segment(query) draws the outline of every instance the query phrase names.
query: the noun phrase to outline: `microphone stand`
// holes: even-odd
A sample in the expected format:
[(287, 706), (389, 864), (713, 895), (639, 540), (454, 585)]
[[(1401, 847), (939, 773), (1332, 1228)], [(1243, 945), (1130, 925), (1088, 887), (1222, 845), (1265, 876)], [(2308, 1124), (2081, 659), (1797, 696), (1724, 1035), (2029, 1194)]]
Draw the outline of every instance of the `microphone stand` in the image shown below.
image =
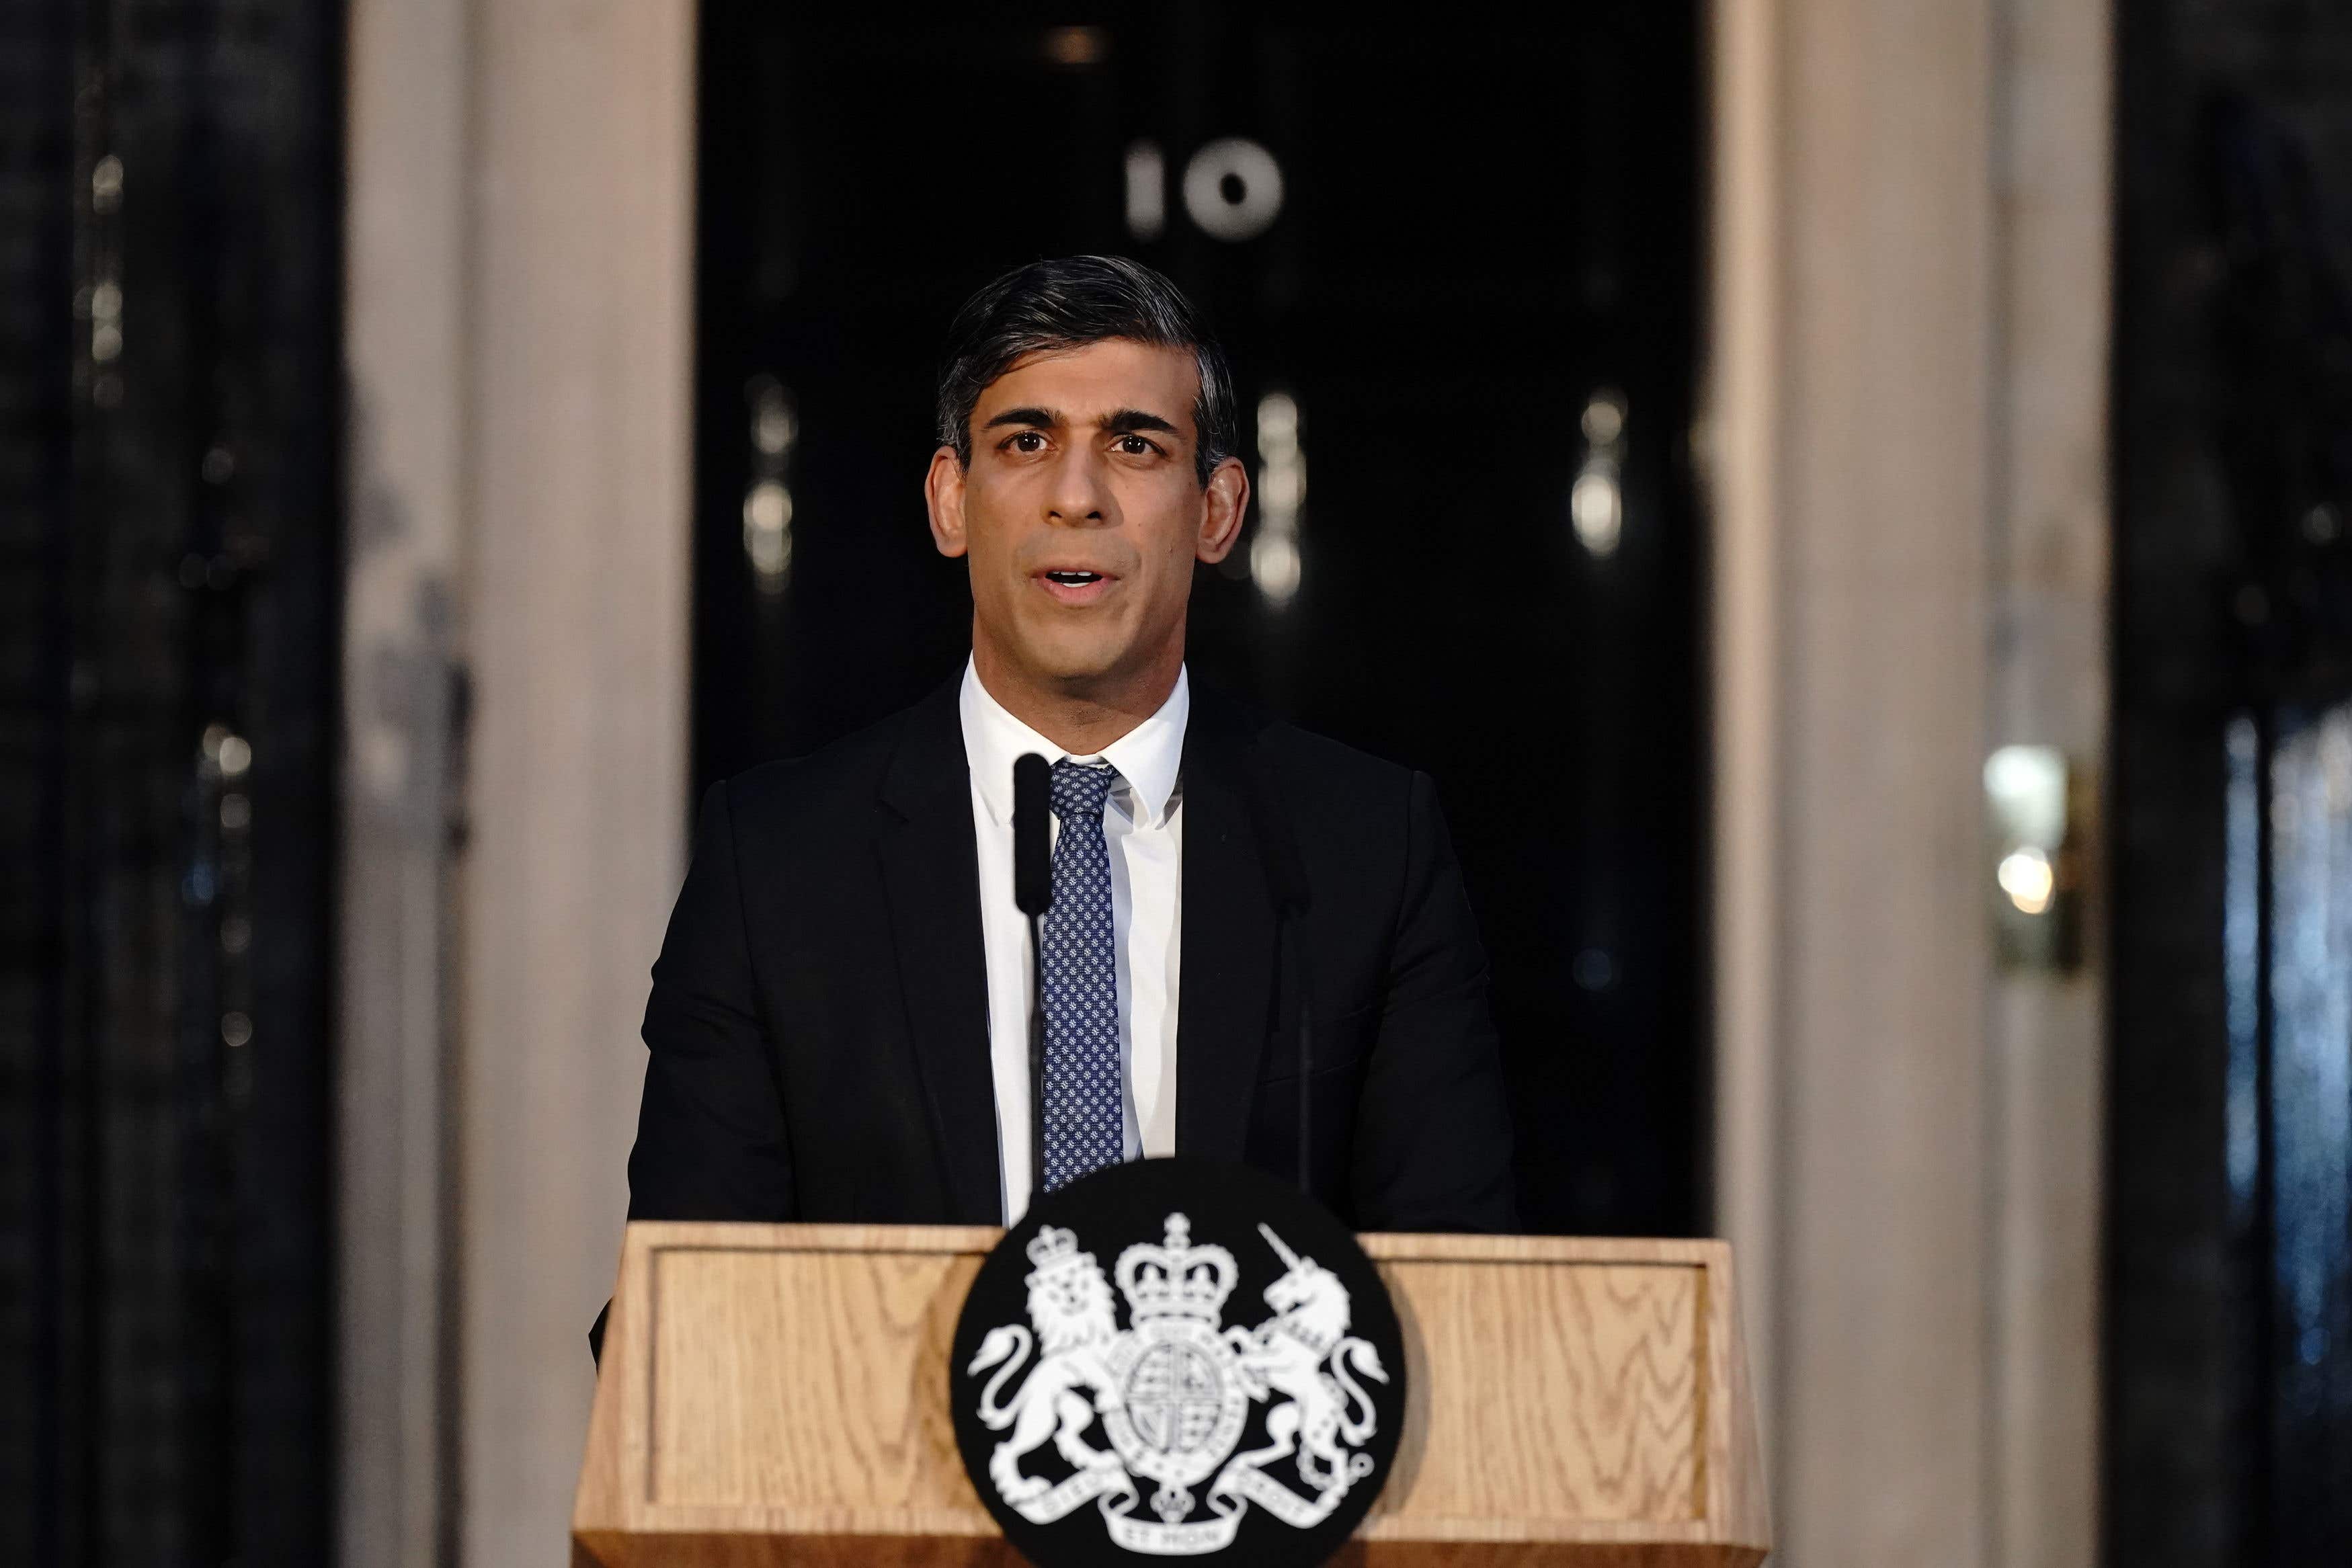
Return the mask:
[(1045, 1186), (1045, 1019), (1042, 994), (1042, 913), (1028, 915), (1032, 977), (1028, 1040), (1029, 1074), (1032, 1091), (1031, 1161), (1031, 1202), (1043, 1194)]
[(1283, 990), (1295, 999), (1297, 1110), (1297, 1179), (1302, 1193), (1312, 1197), (1312, 1114), (1309, 1081), (1313, 1063), (1314, 1009), (1303, 920), (1310, 905), (1309, 886), (1296, 834), (1272, 775), (1271, 766), (1263, 757), (1254, 757), (1246, 776), (1247, 796), (1258, 839), (1268, 890), (1276, 907), (1278, 945)]
[(1297, 1176), (1300, 1192), (1311, 1197), (1311, 1098), (1309, 1092), (1313, 1056), (1313, 1002), (1306, 977), (1301, 909), (1286, 907), (1281, 917), (1281, 943), (1285, 958), (1285, 988), (1297, 998)]

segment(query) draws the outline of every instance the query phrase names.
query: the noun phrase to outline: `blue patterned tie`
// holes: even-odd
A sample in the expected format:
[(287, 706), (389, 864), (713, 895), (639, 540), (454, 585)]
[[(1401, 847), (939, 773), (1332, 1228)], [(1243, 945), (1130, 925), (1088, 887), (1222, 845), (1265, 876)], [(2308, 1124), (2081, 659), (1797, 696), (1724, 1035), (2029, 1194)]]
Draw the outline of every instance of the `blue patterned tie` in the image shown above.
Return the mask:
[(1111, 883), (1102, 819), (1107, 795), (1118, 774), (1108, 765), (1083, 766), (1065, 758), (1052, 768), (1051, 806), (1060, 824), (1053, 855), (1052, 902), (1043, 927), (1041, 948), (1045, 1027), (1042, 1190), (1049, 1192), (1123, 1158), (1123, 1113)]

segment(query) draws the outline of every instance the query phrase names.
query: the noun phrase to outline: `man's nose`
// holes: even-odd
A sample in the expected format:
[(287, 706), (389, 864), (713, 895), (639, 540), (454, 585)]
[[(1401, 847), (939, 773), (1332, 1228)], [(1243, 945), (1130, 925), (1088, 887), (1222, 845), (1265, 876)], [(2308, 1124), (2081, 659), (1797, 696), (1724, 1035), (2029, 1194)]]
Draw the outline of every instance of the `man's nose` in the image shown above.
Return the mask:
[(1066, 526), (1104, 525), (1112, 519), (1113, 509), (1108, 486), (1106, 466), (1099, 455), (1081, 444), (1062, 454), (1055, 462), (1046, 498), (1047, 520)]

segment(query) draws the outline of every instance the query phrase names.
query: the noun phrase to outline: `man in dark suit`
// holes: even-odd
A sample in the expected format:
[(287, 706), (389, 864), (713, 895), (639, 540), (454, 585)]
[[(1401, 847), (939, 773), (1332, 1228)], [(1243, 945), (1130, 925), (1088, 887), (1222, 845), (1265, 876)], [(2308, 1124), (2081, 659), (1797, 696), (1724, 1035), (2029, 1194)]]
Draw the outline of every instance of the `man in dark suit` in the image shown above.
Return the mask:
[[(1430, 780), (1190, 686), (1182, 664), (1192, 566), (1224, 559), (1240, 533), (1248, 496), (1229, 371), (1185, 298), (1160, 275), (1122, 259), (1082, 257), (1024, 267), (981, 291), (955, 320), (926, 494), (938, 548), (968, 559), (974, 606), (972, 660), (956, 683), (812, 757), (760, 768), (709, 789), (643, 1024), (650, 1056), (630, 1177), (632, 1218), (1000, 1223), (1025, 1208), (1041, 1152), (1048, 1188), (1114, 1161), (1173, 1152), (1244, 1161), (1289, 1179), (1298, 1172), (1299, 1095), (1309, 1097), (1313, 1193), (1360, 1229), (1510, 1229), (1509, 1134), (1478, 937)], [(1032, 1133), (1028, 925), (1011, 900), (1010, 760), (1027, 750), (1053, 763), (1054, 903), (1043, 933), (1046, 1036), (1043, 1134)], [(1269, 810), (1287, 819), (1307, 887), (1300, 966), (1279, 966)], [(1299, 1081), (1295, 1034), (1301, 999), (1286, 971), (1312, 988), (1312, 1073)]]

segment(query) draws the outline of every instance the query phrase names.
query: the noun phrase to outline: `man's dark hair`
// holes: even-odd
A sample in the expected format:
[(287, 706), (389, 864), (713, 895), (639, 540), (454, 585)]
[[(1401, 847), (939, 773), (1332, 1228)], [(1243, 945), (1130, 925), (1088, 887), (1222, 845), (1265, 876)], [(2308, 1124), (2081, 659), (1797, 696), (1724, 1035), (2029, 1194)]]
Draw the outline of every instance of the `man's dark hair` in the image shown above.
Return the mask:
[(949, 349), (940, 376), (936, 413), (939, 442), (954, 449), (960, 465), (970, 465), (971, 414), (984, 389), (1025, 357), (1116, 339), (1192, 350), (1198, 364), (1200, 389), (1194, 407), (1197, 476), (1203, 486), (1216, 465), (1237, 450), (1239, 433), (1231, 371), (1224, 355), (1192, 303), (1172, 282), (1152, 268), (1121, 256), (1083, 256), (1030, 263), (995, 278), (965, 302), (950, 325)]

